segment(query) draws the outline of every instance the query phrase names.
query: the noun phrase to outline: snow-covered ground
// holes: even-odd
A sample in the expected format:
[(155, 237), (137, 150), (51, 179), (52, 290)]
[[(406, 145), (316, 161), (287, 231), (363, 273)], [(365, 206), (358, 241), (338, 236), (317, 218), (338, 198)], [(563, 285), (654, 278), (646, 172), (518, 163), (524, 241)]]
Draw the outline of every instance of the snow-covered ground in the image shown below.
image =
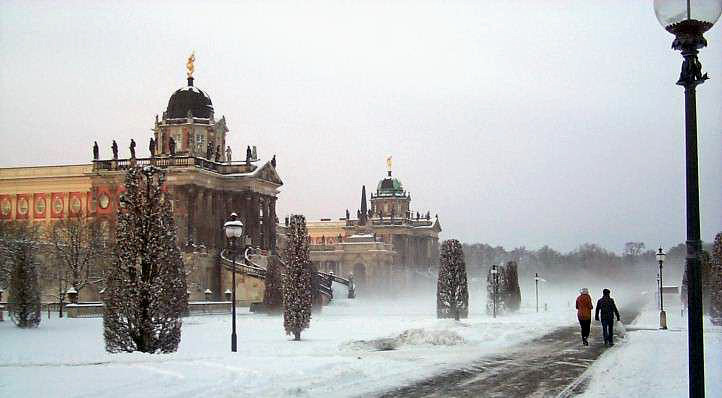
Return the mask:
[[(687, 318), (681, 316), (679, 305), (665, 306), (669, 330), (659, 330), (659, 312), (653, 303), (630, 325), (623, 342), (606, 351), (584, 376), (591, 376), (591, 381), (582, 397), (686, 397), (688, 393), (688, 349)], [(722, 397), (722, 327), (714, 327), (708, 318), (704, 318), (705, 379), (706, 397)]]
[[(159, 397), (188, 396), (310, 396), (314, 395), (339, 397), (363, 395), (413, 381), (544, 334), (558, 327), (576, 322), (574, 312), (565, 304), (538, 314), (529, 305), (517, 314), (493, 319), (474, 306), (468, 320), (436, 320), (434, 295), (423, 298), (380, 302), (363, 300), (337, 300), (312, 317), (311, 327), (302, 333), (302, 342), (291, 341), (282, 330), (282, 318), (247, 313), (245, 308), (238, 312), (238, 353), (230, 353), (230, 316), (204, 316), (186, 318), (182, 330), (182, 341), (177, 353), (161, 355), (141, 354), (109, 354), (104, 351), (101, 319), (43, 319), (38, 329), (21, 330), (8, 321), (0, 323), (0, 396), (43, 397), (47, 396), (72, 397), (147, 396)], [(380, 348), (395, 348), (383, 352)]]

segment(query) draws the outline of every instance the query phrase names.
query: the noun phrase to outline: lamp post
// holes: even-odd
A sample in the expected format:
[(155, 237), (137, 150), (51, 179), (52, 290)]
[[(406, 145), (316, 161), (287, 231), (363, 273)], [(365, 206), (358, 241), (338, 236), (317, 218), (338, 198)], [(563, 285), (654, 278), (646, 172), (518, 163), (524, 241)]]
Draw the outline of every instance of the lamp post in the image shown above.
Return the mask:
[(659, 284), (660, 306), (660, 329), (667, 329), (666, 314), (663, 307), (663, 263), (665, 259), (666, 255), (661, 247), (660, 247), (657, 254), (656, 253), (656, 258), (659, 264)]
[[(658, 272), (656, 276), (656, 281), (658, 288), (659, 289), (660, 283), (660, 276)], [(658, 298), (658, 309), (661, 310), (661, 304)], [(658, 295), (661, 295), (661, 290), (659, 290), (658, 291)]]
[(493, 290), (493, 318), (497, 317), (496, 316), (496, 310), (497, 282), (498, 282), (497, 278), (498, 272), (497, 267), (496, 265), (492, 265), (491, 274), (492, 272)]
[(696, 86), (708, 79), (707, 74), (702, 74), (701, 65), (697, 57), (698, 50), (708, 45), (702, 34), (710, 29), (718, 19), (722, 11), (722, 3), (718, 0), (654, 0), (654, 8), (657, 19), (666, 30), (676, 36), (671, 47), (680, 52), (684, 59), (677, 84), (684, 87), (685, 103), (686, 178), (686, 212), (687, 242), (686, 270), (688, 277), (688, 298), (689, 312), (688, 316), (689, 376), (689, 397), (704, 398), (704, 363), (700, 255), (701, 250), (700, 229), (697, 136), (696, 105)]
[(538, 314), (539, 310), (539, 303), (538, 299), (539, 297), (538, 292), (538, 288), (539, 278), (538, 273), (535, 273), (535, 284), (536, 302), (536, 311)]
[(237, 240), (243, 236), (243, 223), (237, 219), (237, 214), (235, 213), (231, 213), (229, 221), (225, 222), (224, 229), (225, 234), (230, 244), (232, 255), (232, 295), (231, 299), (232, 305), (232, 323), (231, 346), (231, 351), (236, 353), (237, 349), (236, 320), (236, 280), (235, 275), (236, 273), (235, 260), (237, 252)]

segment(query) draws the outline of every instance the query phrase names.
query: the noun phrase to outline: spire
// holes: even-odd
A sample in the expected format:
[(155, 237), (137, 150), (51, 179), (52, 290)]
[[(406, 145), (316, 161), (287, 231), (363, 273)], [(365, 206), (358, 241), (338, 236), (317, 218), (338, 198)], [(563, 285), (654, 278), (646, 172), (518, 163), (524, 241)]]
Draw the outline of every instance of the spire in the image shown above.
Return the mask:
[(365, 185), (362, 186), (361, 203), (360, 214), (361, 216), (359, 220), (360, 225), (365, 225), (367, 220), (367, 207), (366, 194)]

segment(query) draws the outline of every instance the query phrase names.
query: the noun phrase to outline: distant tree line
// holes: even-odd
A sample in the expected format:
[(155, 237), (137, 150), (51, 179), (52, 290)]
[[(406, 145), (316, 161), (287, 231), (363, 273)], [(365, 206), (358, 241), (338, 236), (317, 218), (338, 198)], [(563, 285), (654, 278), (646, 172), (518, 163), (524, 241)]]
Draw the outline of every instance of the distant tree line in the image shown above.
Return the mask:
[[(622, 274), (636, 273), (655, 276), (658, 265), (655, 258), (656, 249), (646, 247), (643, 242), (627, 242), (624, 247), (622, 253), (618, 254), (593, 243), (583, 243), (574, 250), (564, 253), (545, 245), (537, 250), (530, 250), (522, 246), (509, 250), (501, 246), (494, 246), (484, 243), (467, 243), (463, 244), (469, 278), (484, 278), (492, 264), (502, 265), (512, 261), (518, 263), (518, 272), (522, 275), (538, 272), (543, 275), (561, 280), (574, 277), (578, 273), (614, 278)], [(686, 255), (686, 246), (681, 243), (671, 248), (665, 248), (667, 255), (665, 263), (665, 281), (668, 276), (670, 281), (680, 281)], [(710, 252), (713, 244), (704, 244), (705, 249)]]

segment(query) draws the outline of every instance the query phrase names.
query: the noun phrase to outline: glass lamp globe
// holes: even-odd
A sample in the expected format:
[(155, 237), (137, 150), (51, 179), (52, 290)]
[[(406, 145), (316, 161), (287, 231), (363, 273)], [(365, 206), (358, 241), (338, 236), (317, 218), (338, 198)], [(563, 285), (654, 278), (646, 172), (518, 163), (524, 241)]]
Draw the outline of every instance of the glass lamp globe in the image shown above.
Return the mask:
[(237, 219), (237, 213), (231, 213), (230, 220), (224, 223), (224, 230), (226, 237), (230, 239), (233, 238), (238, 238), (242, 236), (243, 232), (243, 225), (241, 221)]
[(654, 0), (654, 8), (656, 16), (661, 25), (668, 31), (676, 35), (680, 33), (703, 33), (711, 28), (718, 19), (722, 11), (722, 0)]
[(666, 255), (663, 251), (661, 247), (660, 247), (657, 254), (656, 253), (656, 258), (658, 262), (664, 262)]

